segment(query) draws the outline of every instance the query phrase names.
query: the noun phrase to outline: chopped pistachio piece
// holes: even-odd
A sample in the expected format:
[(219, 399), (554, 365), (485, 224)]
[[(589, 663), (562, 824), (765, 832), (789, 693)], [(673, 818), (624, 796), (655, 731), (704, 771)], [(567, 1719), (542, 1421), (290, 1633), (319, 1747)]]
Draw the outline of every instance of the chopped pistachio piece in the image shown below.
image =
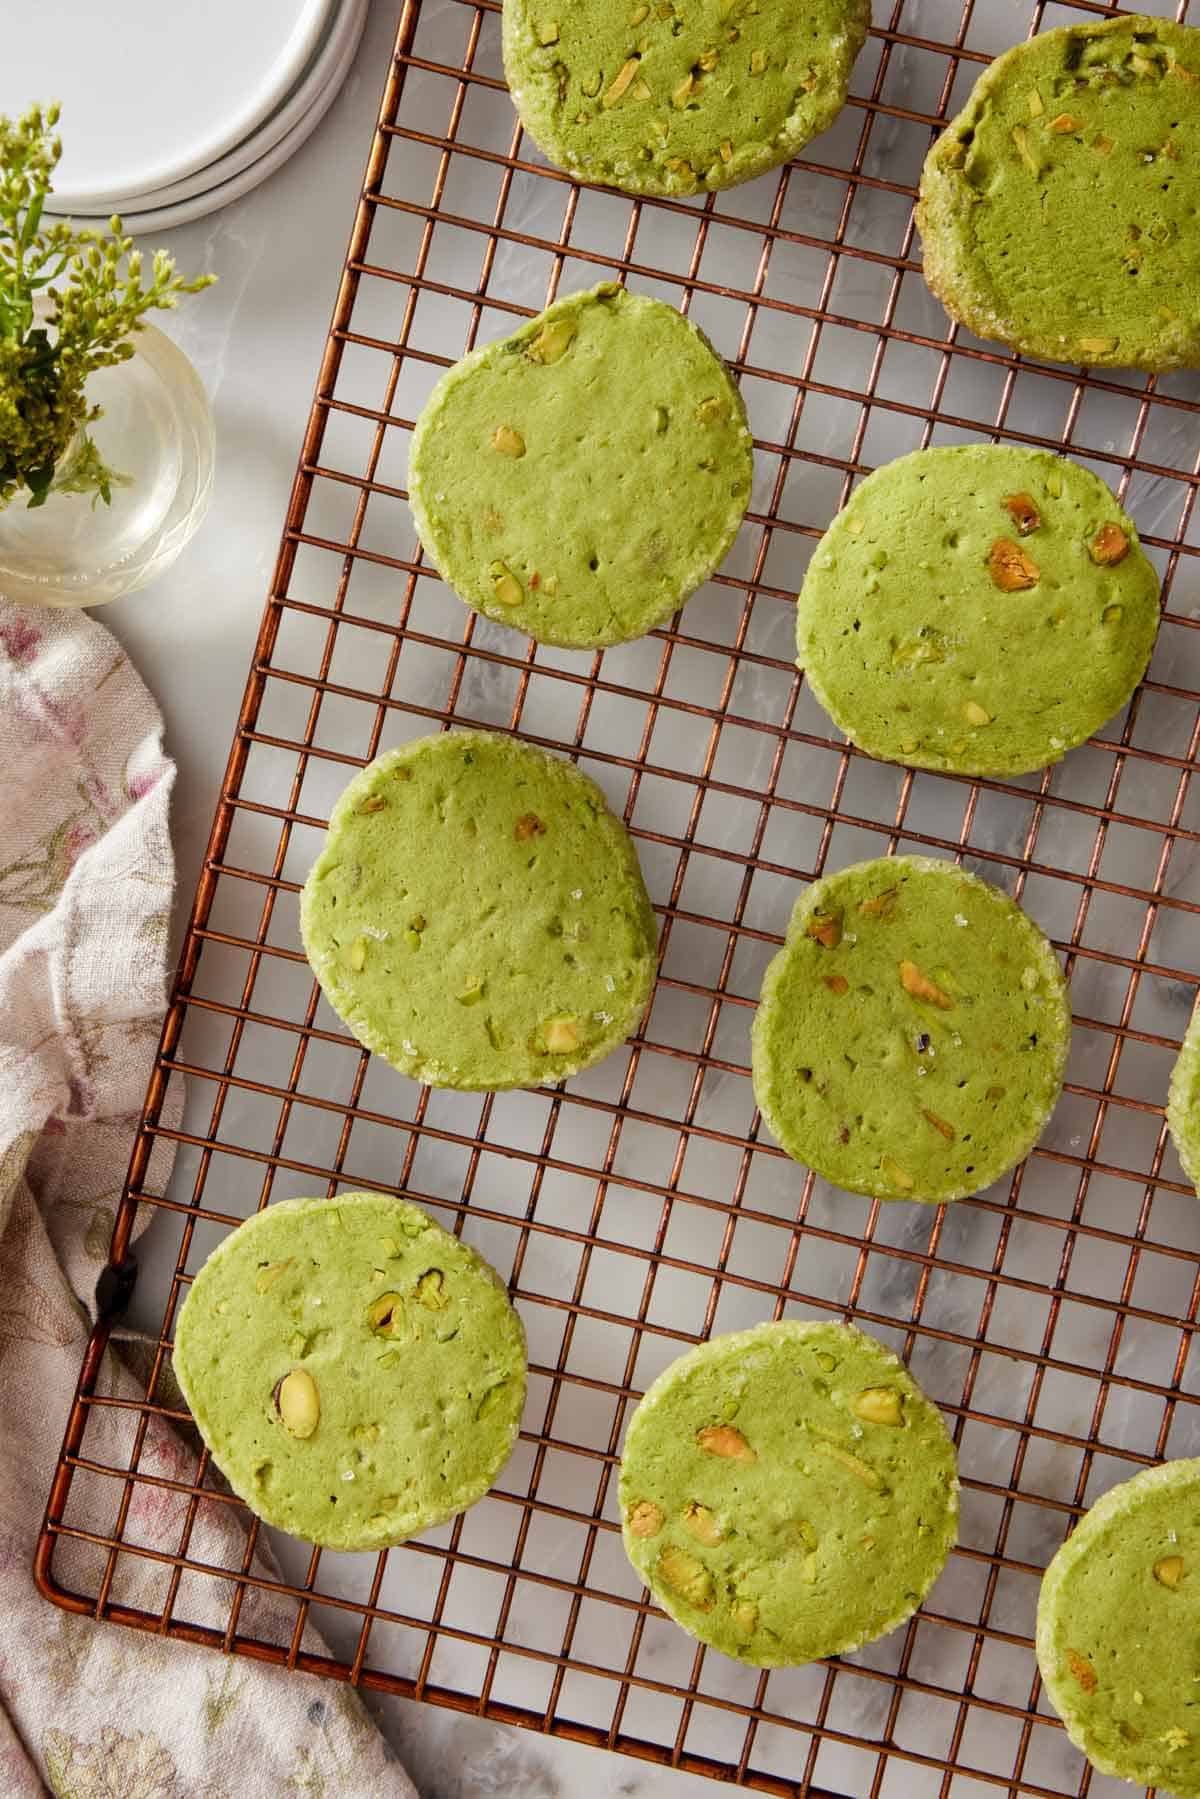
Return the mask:
[(405, 1308), (402, 1296), (398, 1292), (390, 1291), (379, 1295), (367, 1309), (368, 1326), (374, 1334), (385, 1337), (396, 1338), (405, 1335)]
[(723, 1539), (723, 1534), (712, 1510), (694, 1501), (685, 1510), (682, 1521), (684, 1529), (696, 1540), (707, 1547), (716, 1547)]
[(631, 1511), (628, 1518), (629, 1529), (634, 1536), (644, 1539), (652, 1538), (661, 1530), (665, 1515), (658, 1505), (649, 1501), (641, 1501)]
[(567, 1054), (579, 1048), (582, 1041), (582, 1034), (578, 1021), (566, 1016), (549, 1019), (543, 1028), (547, 1052), (551, 1054)]
[(415, 1285), (414, 1294), (417, 1303), (430, 1310), (442, 1310), (449, 1304), (449, 1298), (445, 1291), (445, 1278), (441, 1269), (431, 1268), (421, 1275)]
[(907, 960), (899, 962), (899, 976), (902, 987), (912, 997), (932, 1004), (942, 1010), (952, 1010), (955, 1001), (939, 986), (924, 975), (917, 965)]
[(577, 334), (578, 327), (571, 317), (560, 317), (545, 322), (534, 338), (525, 346), (526, 359), (538, 365), (550, 365), (560, 360), (570, 348)]
[(994, 541), (988, 559), (988, 568), (993, 584), (1003, 592), (1025, 591), (1037, 587), (1041, 574), (1039, 566), (1027, 552), (1011, 539), (1001, 538)]
[(1090, 545), (1090, 557), (1099, 566), (1114, 566), (1122, 562), (1129, 553), (1130, 545), (1129, 538), (1119, 525), (1109, 522), (1102, 527)]
[(843, 928), (841, 915), (816, 911), (810, 917), (805, 928), (805, 936), (815, 941), (828, 950), (835, 949), (842, 940)]
[(893, 1388), (877, 1387), (861, 1391), (850, 1404), (855, 1415), (866, 1422), (889, 1426), (899, 1426), (903, 1424), (903, 1395)]
[(724, 1424), (704, 1427), (696, 1434), (697, 1445), (705, 1452), (717, 1457), (751, 1463), (758, 1461), (757, 1454), (739, 1430), (732, 1426)]
[(663, 1583), (682, 1598), (701, 1611), (711, 1610), (714, 1600), (713, 1578), (698, 1558), (681, 1548), (667, 1547), (659, 1554), (657, 1566), (659, 1576)]
[(616, 105), (634, 80), (641, 60), (635, 56), (627, 59), (608, 88), (604, 92), (601, 103), (606, 110)]

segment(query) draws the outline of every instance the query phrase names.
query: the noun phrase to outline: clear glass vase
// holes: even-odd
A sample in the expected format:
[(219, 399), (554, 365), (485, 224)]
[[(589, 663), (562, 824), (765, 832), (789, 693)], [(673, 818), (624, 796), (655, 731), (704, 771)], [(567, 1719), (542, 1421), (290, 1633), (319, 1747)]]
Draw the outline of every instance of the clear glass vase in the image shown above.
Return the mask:
[[(88, 400), (103, 407), (103, 415), (88, 428), (105, 463), (119, 475), (109, 505), (92, 495), (52, 490), (43, 506), (31, 509), (21, 493), (0, 511), (0, 597), (21, 604), (90, 607), (111, 601), (149, 582), (174, 561), (203, 520), (212, 490), (215, 430), (207, 397), (192, 363), (165, 334), (148, 325), (135, 337), (135, 354), (129, 361), (98, 372), (87, 385)], [(56, 479), (68, 478), (77, 443), (64, 454)]]

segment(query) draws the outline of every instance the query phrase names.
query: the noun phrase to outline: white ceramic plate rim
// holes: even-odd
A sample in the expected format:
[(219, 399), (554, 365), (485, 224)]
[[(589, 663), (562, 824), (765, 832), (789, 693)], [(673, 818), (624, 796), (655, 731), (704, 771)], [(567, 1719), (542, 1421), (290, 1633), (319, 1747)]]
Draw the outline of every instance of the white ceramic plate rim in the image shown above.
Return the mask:
[[(71, 216), (109, 217), (115, 211), (133, 213), (172, 206), (210, 190), (239, 174), (276, 146), (318, 100), (327, 83), (333, 79), (348, 37), (354, 35), (357, 0), (331, 0), (332, 12), (310, 62), (280, 106), (249, 136), (215, 161), (162, 188), (139, 187), (136, 191), (119, 196), (114, 205), (102, 194), (79, 195), (70, 202)], [(58, 196), (51, 202), (57, 216), (67, 211), (57, 205)]]
[[(210, 164), (254, 132), (263, 119), (271, 113), (299, 79), (312, 57), (336, 0), (305, 0), (278, 62), (274, 64), (261, 86), (236, 114), (223, 116), (219, 128), (179, 149), (161, 163), (151, 165), (145, 173), (145, 191), (152, 192)], [(68, 211), (74, 210), (85, 197), (90, 206), (102, 206), (108, 211), (129, 192), (127, 179), (118, 183), (102, 185), (86, 193), (67, 187), (56, 194), (57, 203)]]
[[(196, 220), (244, 196), (281, 167), (299, 149), (327, 111), (348, 74), (366, 22), (369, 0), (346, 0), (354, 23), (348, 31), (343, 51), (336, 68), (332, 69), (325, 89), (313, 101), (310, 109), (273, 148), (231, 179), (177, 204), (122, 215), (124, 226), (132, 236), (163, 232)], [(107, 214), (89, 215), (74, 213), (73, 217), (83, 224), (101, 223)]]

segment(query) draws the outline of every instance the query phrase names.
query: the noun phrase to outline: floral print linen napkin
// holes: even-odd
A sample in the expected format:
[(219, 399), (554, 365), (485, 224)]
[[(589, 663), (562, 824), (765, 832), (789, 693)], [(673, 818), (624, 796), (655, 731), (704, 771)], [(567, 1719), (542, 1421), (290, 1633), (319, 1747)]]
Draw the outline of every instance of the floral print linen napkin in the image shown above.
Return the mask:
[[(355, 1695), (345, 1688), (81, 1618), (45, 1604), (30, 1572), (35, 1540), (74, 1384), (162, 1016), (173, 869), (167, 814), (175, 767), (163, 756), (158, 709), (112, 635), (79, 611), (22, 612), (0, 600), (0, 1240), (4, 1299), (0, 1314), (0, 1792), (12, 1799), (52, 1792), (67, 1799), (241, 1799), (246, 1791), (327, 1799), (416, 1799), (415, 1790)], [(169, 1489), (138, 1484), (125, 1526), (130, 1542), (179, 1541), (187, 1503)], [(245, 1543), (232, 1508), (214, 1501), (199, 1508), (188, 1545), (189, 1557), (218, 1566), (240, 1566)], [(147, 1473), (190, 1480), (196, 1457), (169, 1429), (159, 1424), (147, 1435), (139, 1465)], [(130, 1413), (96, 1408), (89, 1423), (84, 1454), (121, 1467)], [(211, 1580), (191, 1587), (185, 1574), (176, 1614), (222, 1627), (228, 1614), (229, 1587)], [(123, 1483), (95, 1480), (66, 1520), (83, 1528), (111, 1529)], [(140, 1562), (112, 1590), (124, 1603), (159, 1610), (169, 1570)], [(287, 1643), (293, 1613), (258, 1592), (243, 1606), (242, 1627)], [(135, 1379), (111, 1354), (99, 1390), (135, 1394)], [(85, 1545), (61, 1542), (54, 1567), (66, 1583)]]

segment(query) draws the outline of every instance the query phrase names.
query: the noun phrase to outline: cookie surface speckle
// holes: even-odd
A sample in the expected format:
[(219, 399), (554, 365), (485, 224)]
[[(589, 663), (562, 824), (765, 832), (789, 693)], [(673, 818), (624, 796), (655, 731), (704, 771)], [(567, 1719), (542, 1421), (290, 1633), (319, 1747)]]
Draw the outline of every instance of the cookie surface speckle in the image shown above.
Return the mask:
[(1083, 22), (1044, 33), (1006, 52), (981, 76), (965, 107), (930, 151), (922, 179), (917, 221), (923, 242), (925, 279), (953, 317), (982, 337), (1000, 340), (1029, 355), (1084, 365), (1164, 370), (1200, 364), (1200, 237), (1195, 226), (1200, 194), (1200, 30), (1141, 15)]
[(684, 1630), (727, 1655), (761, 1666), (794, 1665), (851, 1650), (888, 1632), (913, 1613), (932, 1585), (956, 1539), (958, 1507), (955, 1451), (940, 1415), (895, 1356), (869, 1335), (840, 1324), (780, 1322), (713, 1339), (671, 1364), (649, 1389), (629, 1422), (618, 1485), (626, 1553), (665, 1610)]
[(586, 181), (611, 184), (631, 193), (681, 195), (733, 186), (787, 160), (833, 121), (844, 103), (849, 77), (870, 23), (870, 0), (687, 0), (648, 0), (648, 4), (614, 4), (612, 0), (503, 0), (503, 40), (506, 77), (523, 124), (550, 160)]
[(666, 620), (713, 572), (734, 542), (748, 502), (753, 472), (752, 443), (740, 394), (724, 366), (696, 327), (664, 303), (607, 284), (560, 300), (514, 335), (472, 354), (443, 376), (417, 422), (410, 457), (410, 497), (422, 542), (445, 579), (468, 605), (543, 642), (572, 648), (599, 647), (636, 638)]
[(1149, 661), (1159, 624), (1158, 577), (1141, 548), (1135, 527), (1106, 486), (1086, 468), (1046, 452), (982, 444), (918, 451), (878, 469), (857, 488), (814, 552), (797, 607), (798, 660), (813, 691), (840, 729), (871, 755), (913, 766), (978, 774), (1016, 774), (1043, 768), (1092, 735), (1128, 700)]
[(1036, 1143), (1060, 1094), (1072, 1027), (1065, 983), (1052, 947), (1035, 924), (1003, 892), (948, 861), (900, 856), (853, 865), (810, 886), (795, 906), (785, 945), (767, 969), (752, 1031), (754, 1093), (771, 1132), (788, 1153), (843, 1189), (887, 1199), (945, 1202), (979, 1191), (1013, 1167)]
[(477, 1254), (412, 1204), (377, 1193), (353, 1193), (335, 1198), (277, 1201), (224, 1238), (196, 1275), (176, 1321), (174, 1368), (198, 1429), (233, 1489), (262, 1519), (303, 1539), (338, 1549), (379, 1549), (441, 1522), (480, 1499), (512, 1451), (523, 1405), (527, 1373), (523, 1328), (496, 1274)]
[(656, 926), (632, 841), (597, 786), (570, 763), (523, 743), (486, 732), (455, 732), (416, 740), (375, 760), (352, 781), (333, 809), (327, 839), (301, 894), (301, 928), (306, 953), (331, 1005), (360, 1041), (410, 1077), (439, 1086), (481, 1091), (558, 1081), (602, 1059), (629, 1036), (651, 992), (656, 966)]
[(1200, 1741), (1194, 1649), (1200, 1570), (1200, 1460), (1183, 1460), (1151, 1468), (1109, 1490), (1088, 1512), (1051, 1561), (1042, 1582), (1037, 1613), (1036, 1654), (1047, 1694), (1073, 1742), (1099, 1771), (1187, 1799), (1200, 1799)]

